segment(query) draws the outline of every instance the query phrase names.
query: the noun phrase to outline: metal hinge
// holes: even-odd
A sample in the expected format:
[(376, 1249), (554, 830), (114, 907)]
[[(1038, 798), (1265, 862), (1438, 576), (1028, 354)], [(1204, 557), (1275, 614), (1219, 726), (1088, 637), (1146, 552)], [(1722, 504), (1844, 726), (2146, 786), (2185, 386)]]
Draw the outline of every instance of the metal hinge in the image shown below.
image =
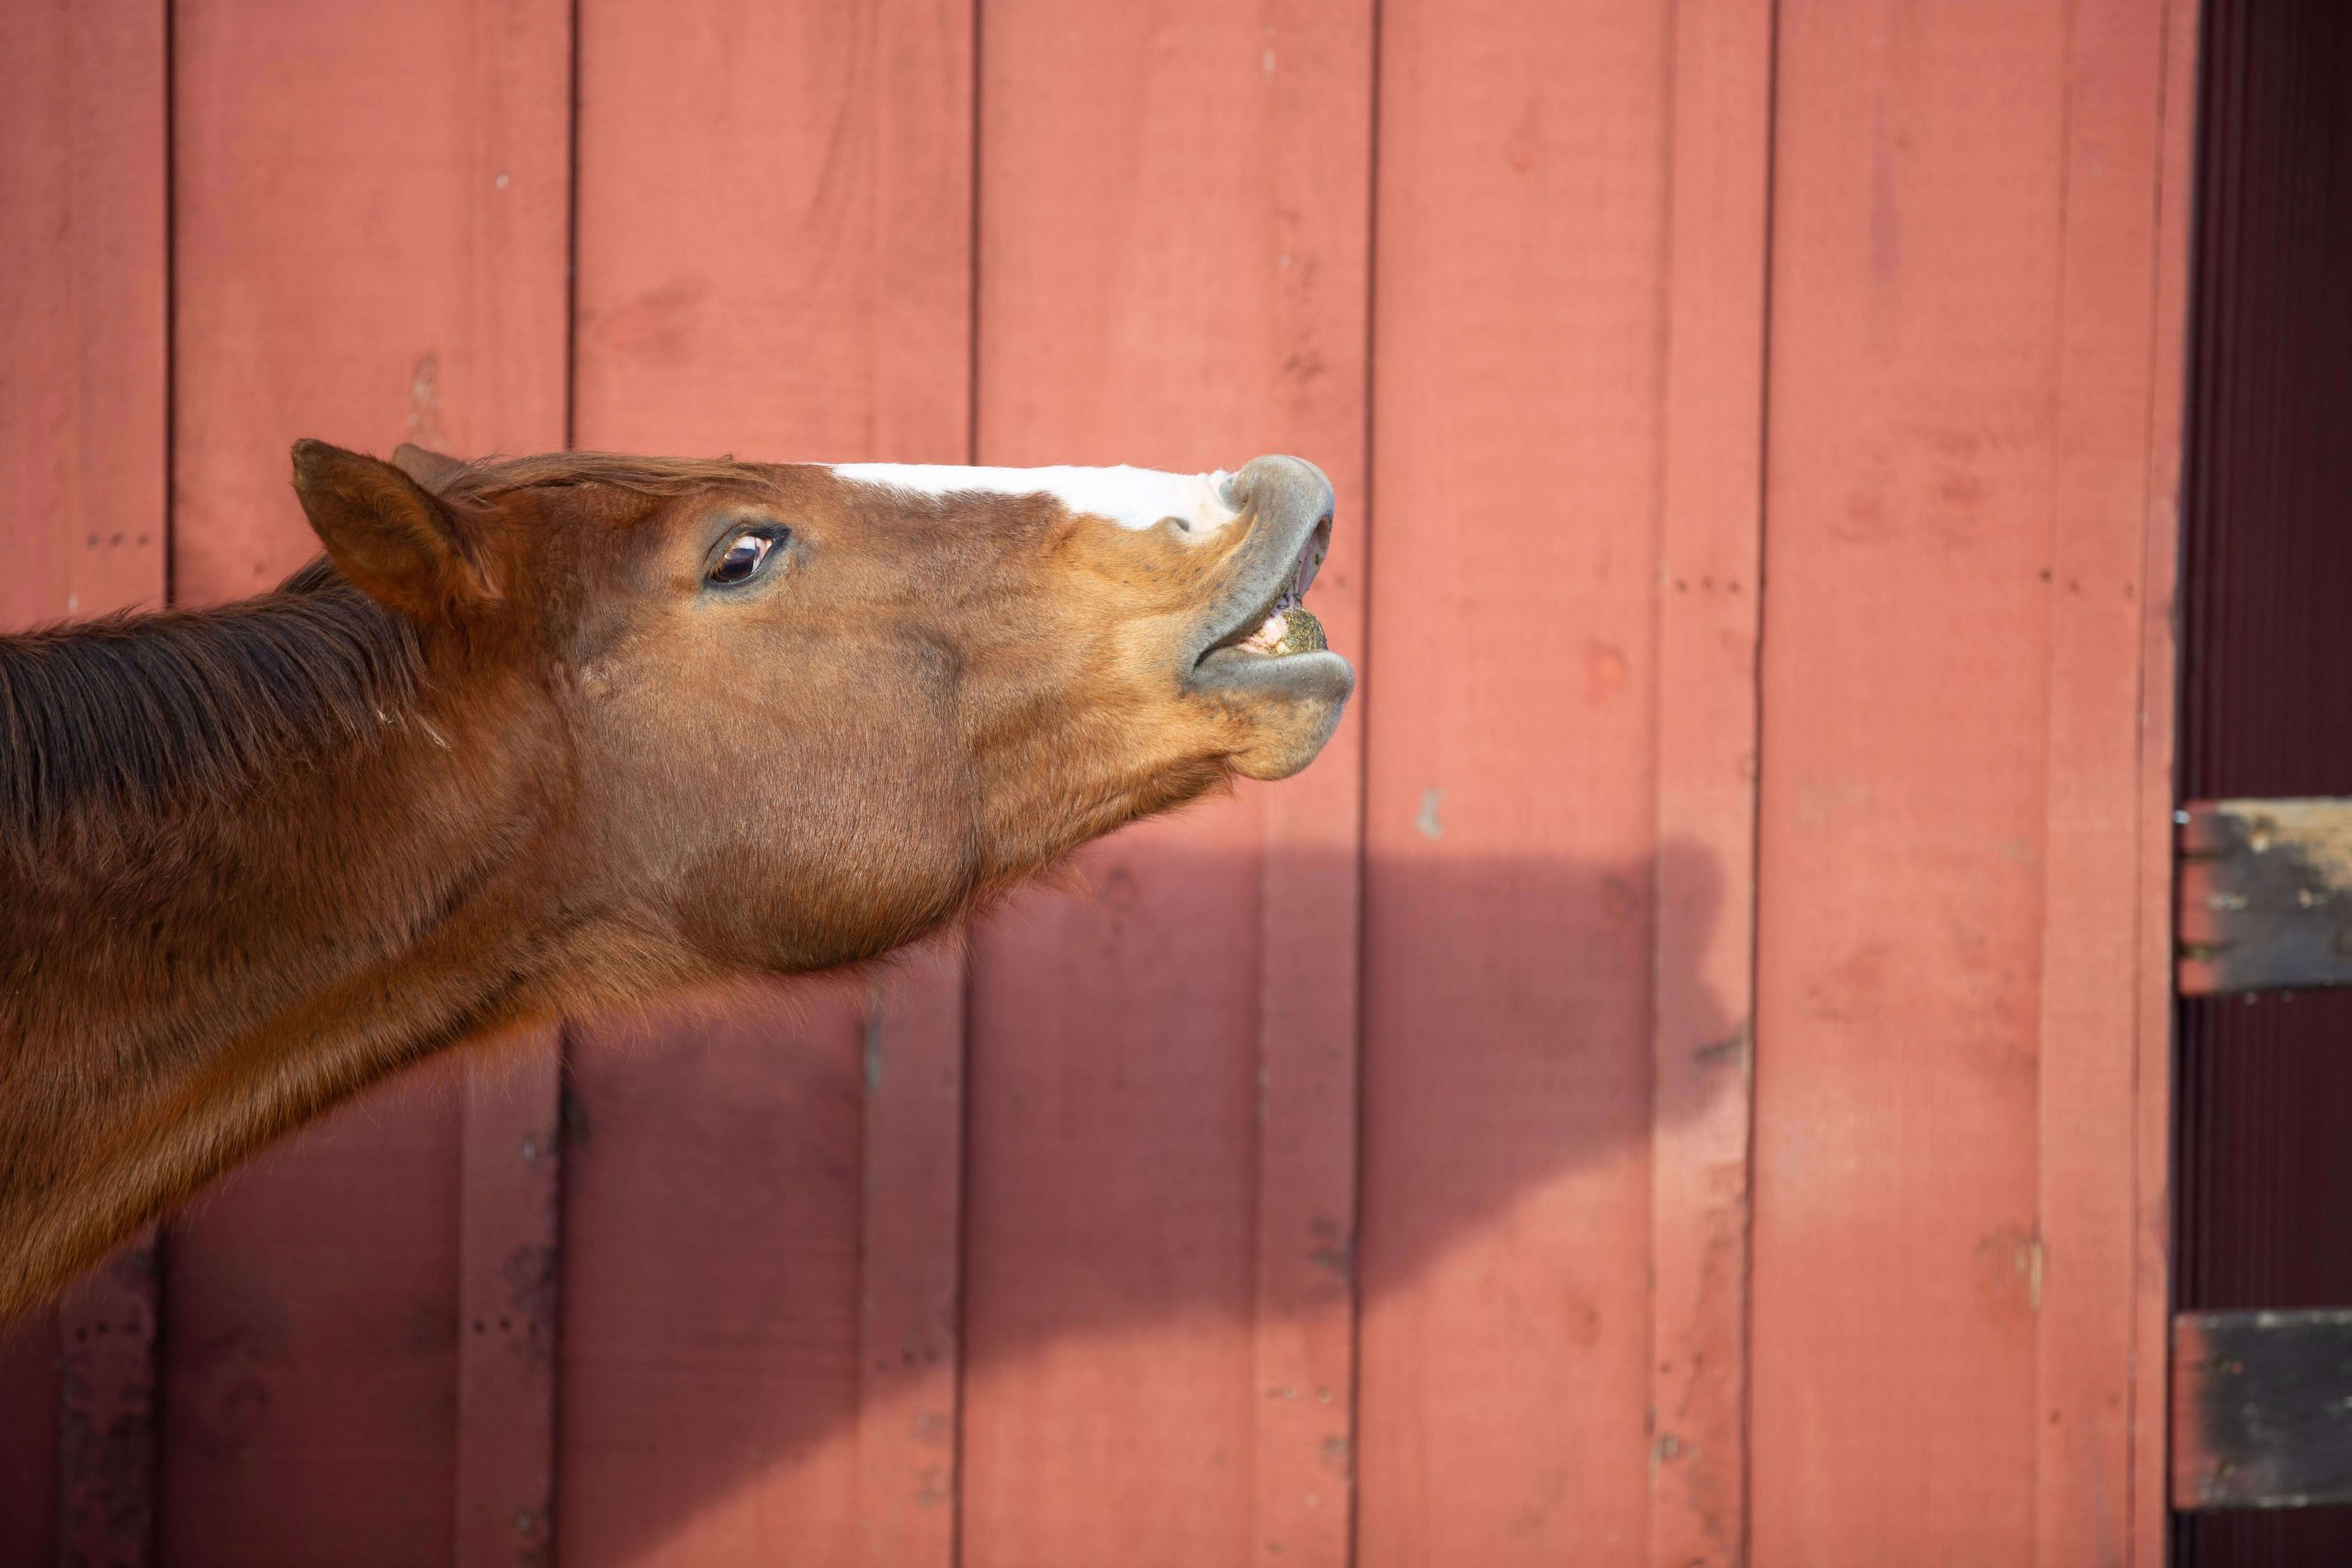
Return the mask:
[(2177, 991), (2185, 996), (2352, 985), (2352, 798), (2313, 797), (2193, 802), (2178, 813), (2176, 941)]

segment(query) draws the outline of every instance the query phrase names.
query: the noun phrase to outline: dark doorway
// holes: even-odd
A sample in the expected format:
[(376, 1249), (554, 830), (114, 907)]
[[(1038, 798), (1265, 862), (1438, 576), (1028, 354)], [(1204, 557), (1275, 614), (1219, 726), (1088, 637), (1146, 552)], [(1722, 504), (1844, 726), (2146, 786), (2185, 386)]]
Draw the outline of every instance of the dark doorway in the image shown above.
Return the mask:
[[(2352, 7), (2338, 0), (2207, 0), (2203, 26), (2199, 172), (2185, 470), (2179, 786), (2183, 799), (2352, 794)], [(2182, 999), (2177, 1004), (2177, 1298), (2184, 1310), (2352, 1306), (2352, 991)], [(2180, 1517), (2174, 1536), (2180, 1568), (2352, 1562), (2352, 1507)]]

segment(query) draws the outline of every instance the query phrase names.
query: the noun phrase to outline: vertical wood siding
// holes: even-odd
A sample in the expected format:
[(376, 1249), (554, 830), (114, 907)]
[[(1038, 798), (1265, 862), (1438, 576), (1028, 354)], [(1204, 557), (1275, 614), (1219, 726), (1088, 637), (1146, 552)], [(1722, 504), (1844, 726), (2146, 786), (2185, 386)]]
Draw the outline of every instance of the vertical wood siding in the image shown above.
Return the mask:
[[(1341, 516), (1316, 605), (1363, 684), (1319, 762), (1089, 850), (1079, 891), (1037, 892), (878, 982), (784, 988), (748, 1006), (583, 1020), (401, 1081), (271, 1153), (168, 1226), (156, 1285), (112, 1275), (0, 1337), (0, 1563), (182, 1562), (1464, 1565), (2161, 1562), (2168, 1089), (2164, 910), (2193, 0), (1975, 6), (1471, 0), (728, 0), (684, 7), (629, 0), (40, 0), (0, 17), (0, 55), (50, 63), (0, 103), (0, 317), (1, 622), (254, 592), (312, 551), (284, 478), (292, 438), (511, 452), (564, 446), (776, 458), (1224, 466), (1292, 450), (1332, 474)], [(154, 1463), (92, 1447), (75, 1412), (134, 1410), (160, 1400)]]
[[(1087, 897), (1025, 897), (978, 933), (973, 952), (963, 1549), (967, 1563), (1345, 1562), (1351, 1382), (1347, 1307), (1352, 1217), (1358, 718), (1306, 775), (1120, 836), (1080, 857)], [(1162, 8), (1028, 0), (981, 9), (977, 454), (985, 463), (1127, 462), (1193, 470), (1295, 450), (1326, 466), (1342, 499), (1339, 533), (1317, 596), (1336, 647), (1360, 647), (1366, 536), (1363, 496), (1371, 125), (1371, 7), (1220, 0)]]
[[(287, 493), (284, 449), (291, 434), (368, 433), (379, 451), (402, 439), (475, 451), (536, 446), (562, 437), (569, 33), (562, 6), (544, 0), (492, 8), (436, 0), (395, 7), (181, 3), (174, 7), (174, 598), (187, 604), (213, 604), (266, 588), (316, 551)], [(457, 1542), (461, 1292), (480, 1290), (464, 1269), (464, 1069), (444, 1067), (405, 1080), (254, 1165), (174, 1222), (166, 1251), (159, 1558), (174, 1563), (299, 1564), (351, 1542), (377, 1562), (448, 1558)]]
[[(960, 1040), (956, 977), (924, 972), (900, 998), (879, 1004), (838, 987), (781, 994), (764, 1007), (654, 1028), (589, 1022), (576, 1032), (562, 1276), (565, 1324), (556, 1532), (564, 1561), (594, 1564), (753, 1561), (944, 1564), (953, 1544), (956, 1344), (952, 1317)], [(625, 0), (586, 0), (580, 9), (574, 438), (582, 446), (778, 457), (964, 462), (969, 454), (972, 22), (968, 7), (912, 0), (818, 6), (719, 5), (679, 12)]]
[(2180, 102), (2166, 33), (2188, 20), (2152, 6), (1781, 6), (1775, 175), (1758, 899), (1753, 1551), (1758, 1565), (1905, 1561), (1924, 1540), (1958, 1559), (2101, 1562), (2158, 1548), (2135, 1496), (2133, 1359), (2162, 1359), (2140, 1303), (2163, 1275), (2131, 1168), (2144, 1097), (2132, 973), (2143, 847), (2164, 831), (2160, 804), (2143, 798), (2143, 712), (2169, 708), (2169, 663), (2144, 678), (2139, 638), (2170, 586), (2148, 543), (2169, 536), (2177, 404), (2150, 424), (2158, 388), (2176, 387), (2177, 277), (2159, 258), (2181, 243)]
[[(1644, 1560), (1651, 1513), (1655, 1055), (1660, 987), (1674, 995), (1675, 1030), (1730, 1049), (1674, 1114), (1709, 1117), (1715, 1093), (1744, 1093), (1740, 1018), (1693, 973), (1721, 904), (1744, 902), (1748, 847), (1663, 840), (1659, 812), (1661, 658), (1669, 615), (1701, 617), (1755, 586), (1736, 543), (1676, 592), (1662, 559), (1676, 40), (1668, 6), (1393, 0), (1384, 7), (1378, 193), (1374, 563), (1367, 714), (1361, 1556), (1366, 1564)], [(1757, 368), (1731, 372), (1750, 412), (1729, 438), (1752, 463)], [(1657, 900), (1671, 884), (1679, 937), (1662, 951)], [(1736, 739), (1709, 759), (1739, 784)]]
[[(37, 62), (0, 100), (0, 626), (13, 627), (164, 603), (166, 587), (168, 220), (167, 29), (163, 0), (0, 7), (0, 60)], [(0, 1337), (0, 1563), (146, 1562), (153, 1531), (156, 1254), (152, 1235)]]

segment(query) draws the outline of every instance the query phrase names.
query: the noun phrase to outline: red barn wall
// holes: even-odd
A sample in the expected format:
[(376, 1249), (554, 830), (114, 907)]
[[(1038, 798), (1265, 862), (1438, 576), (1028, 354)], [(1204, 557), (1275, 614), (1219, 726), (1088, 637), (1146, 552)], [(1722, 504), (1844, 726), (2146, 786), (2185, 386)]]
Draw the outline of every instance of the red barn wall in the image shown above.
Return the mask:
[(214, 604), (275, 581), (311, 549), (284, 479), (293, 437), (512, 451), (570, 445), (748, 457), (1213, 467), (1295, 450), (1333, 474), (1343, 511), (1317, 606), (1363, 678), (1348, 723), (1308, 773), (1119, 835), (1083, 856), (1084, 893), (1032, 896), (875, 989), (784, 987), (766, 1013), (580, 1021), (393, 1085), (275, 1152), (166, 1226), (152, 1274), (127, 1264), (0, 1339), (0, 1565), (85, 1557), (171, 1563), (846, 1563), (1793, 1564), (2161, 1561), (2168, 1051), (2165, 932), (2175, 530), (2194, 6), (2187, 0), (1972, 6), (1420, 0), (869, 0), (662, 6), (637, 0), (48, 0), (6, 9), (0, 230), (11, 355), (0, 366), (0, 610), (11, 626), (135, 603)]

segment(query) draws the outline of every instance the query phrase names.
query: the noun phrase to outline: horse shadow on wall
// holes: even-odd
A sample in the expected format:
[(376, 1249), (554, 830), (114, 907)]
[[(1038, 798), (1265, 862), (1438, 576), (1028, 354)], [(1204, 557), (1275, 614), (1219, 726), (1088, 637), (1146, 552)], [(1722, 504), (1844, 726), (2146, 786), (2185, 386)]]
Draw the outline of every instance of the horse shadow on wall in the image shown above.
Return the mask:
[[(1291, 979), (1259, 962), (1263, 858), (1197, 843), (1211, 805), (1182, 827), (1134, 829), (1084, 853), (1079, 888), (1026, 892), (972, 934), (961, 1127), (960, 1298), (941, 1304), (963, 1359), (962, 1454), (952, 1453), (953, 1410), (908, 1409), (941, 1434), (941, 1466), (908, 1483), (936, 1495), (1019, 1473), (1023, 1433), (1070, 1418), (1054, 1404), (1080, 1392), (1159, 1431), (1213, 1430), (1255, 1398), (1252, 1327), (1261, 1309), (1260, 1214), (1261, 998)], [(1720, 915), (1726, 880), (1711, 852), (1682, 842), (1622, 863), (1459, 854), (1441, 842), (1363, 864), (1355, 1169), (1326, 1173), (1359, 1212), (1316, 1218), (1310, 1244), (1326, 1309), (1352, 1294), (1367, 1335), (1413, 1336), (1417, 1312), (1486, 1314), (1505, 1369), (1563, 1395), (1648, 1357), (1652, 1133), (1695, 1115), (1746, 1074), (1747, 1023), (1692, 972)], [(887, 1072), (850, 987), (800, 985), (758, 1005), (688, 1006), (567, 1025), (555, 1539), (566, 1563), (746, 1550), (786, 1517), (815, 1562), (854, 1540), (863, 1362), (893, 1349), (860, 1342), (868, 1085)], [(247, 1562), (301, 1560), (351, 1531), (446, 1557), (461, 1325), (447, 1251), (424, 1247), (406, 1272), (374, 1259), (363, 1315), (327, 1323), (335, 1297), (288, 1289), (290, 1269), (334, 1276), (379, 1238), (446, 1227), (455, 1178), (367, 1193), (369, 1213), (267, 1256), (204, 1258), (208, 1201), (165, 1275), (158, 1524), (174, 1560), (208, 1561), (207, 1538)], [(254, 1183), (365, 1181), (368, 1150), (386, 1141), (445, 1152), (463, 1076), (500, 1068), (430, 1065), (264, 1157)], [(1653, 1064), (1664, 1015), (1712, 1070), (1660, 1085)], [(375, 1374), (312, 1365), (325, 1345), (379, 1364)], [(1658, 942), (1658, 890), (1674, 890), (1676, 941)], [(302, 1450), (345, 1444), (353, 1485), (337, 1485), (338, 1460)], [(1346, 886), (1354, 865), (1307, 867)], [(1247, 1474), (1204, 1483), (1247, 1492)]]

